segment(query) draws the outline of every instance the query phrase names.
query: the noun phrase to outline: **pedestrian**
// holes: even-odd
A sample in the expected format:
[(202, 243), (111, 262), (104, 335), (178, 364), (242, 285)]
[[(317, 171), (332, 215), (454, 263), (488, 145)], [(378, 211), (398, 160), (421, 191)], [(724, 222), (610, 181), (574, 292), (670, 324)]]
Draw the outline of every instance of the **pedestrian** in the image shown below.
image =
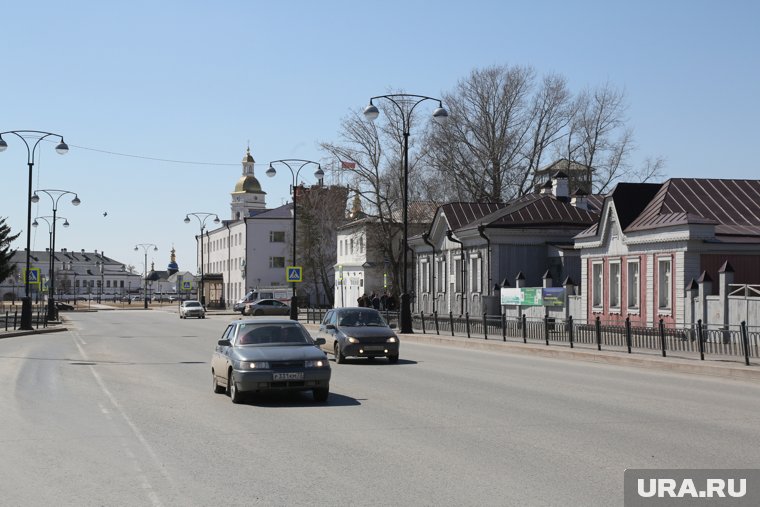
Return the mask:
[(377, 310), (381, 309), (380, 308), (380, 299), (377, 294), (373, 293), (373, 296), (371, 302), (373, 308)]
[(363, 307), (364, 305), (364, 300), (363, 296), (359, 296), (357, 299), (357, 306), (359, 307)]
[(380, 309), (384, 311), (385, 310), (387, 309), (387, 304), (388, 296), (387, 292), (388, 291), (384, 292), (380, 298)]

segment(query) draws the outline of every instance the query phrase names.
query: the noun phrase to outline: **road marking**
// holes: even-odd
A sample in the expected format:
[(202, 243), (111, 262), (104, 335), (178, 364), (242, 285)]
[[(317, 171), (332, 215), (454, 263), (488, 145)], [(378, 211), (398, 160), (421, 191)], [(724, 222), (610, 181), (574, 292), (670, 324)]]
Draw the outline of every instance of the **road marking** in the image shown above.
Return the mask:
[[(110, 392), (99, 374), (93, 366), (88, 366), (92, 374), (101, 390), (109, 400), (118, 414), (120, 414), (134, 435), (152, 460), (154, 465), (172, 488), (177, 490), (176, 485), (163, 467), (156, 453), (150, 444), (145, 438), (142, 433), (126, 413), (114, 396)], [(128, 447), (127, 441), (125, 439), (122, 444), (128, 457), (130, 457), (137, 472), (137, 477), (140, 483), (141, 488), (145, 491), (151, 503), (155, 507), (162, 507), (163, 503), (161, 501), (143, 470), (139, 461), (134, 454)], [(89, 360), (85, 351), (80, 344), (81, 338), (77, 331), (70, 331), (74, 338), (74, 342), (85, 360)], [(101, 411), (105, 413), (107, 418), (111, 420), (110, 414), (107, 408), (101, 405)]]

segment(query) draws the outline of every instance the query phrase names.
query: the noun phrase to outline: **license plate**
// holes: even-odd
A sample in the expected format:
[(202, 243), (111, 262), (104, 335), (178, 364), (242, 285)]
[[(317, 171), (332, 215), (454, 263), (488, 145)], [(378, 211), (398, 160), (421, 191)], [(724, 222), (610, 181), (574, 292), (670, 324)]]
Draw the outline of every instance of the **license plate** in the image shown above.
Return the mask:
[(366, 351), (383, 351), (385, 347), (381, 346), (365, 346), (364, 349)]
[(287, 373), (273, 373), (273, 381), (290, 380), (304, 380), (304, 372), (289, 372)]

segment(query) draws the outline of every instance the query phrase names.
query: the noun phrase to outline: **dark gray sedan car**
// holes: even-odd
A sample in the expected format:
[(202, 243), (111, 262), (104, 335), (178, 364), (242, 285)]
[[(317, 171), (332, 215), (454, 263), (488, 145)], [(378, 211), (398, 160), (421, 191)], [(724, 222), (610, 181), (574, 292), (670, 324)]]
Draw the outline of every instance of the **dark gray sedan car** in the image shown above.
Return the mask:
[(252, 302), (246, 303), (242, 312), (245, 315), (260, 316), (283, 315), (290, 315), (290, 306), (276, 299), (259, 299)]
[(307, 330), (297, 321), (277, 319), (248, 319), (231, 322), (216, 345), (212, 360), (212, 376), (214, 393), (227, 392), (234, 403), (242, 403), (245, 394), (272, 391), (312, 391), (315, 401), (324, 402), (328, 399), (331, 374), (330, 365), (326, 355), (318, 346), (325, 344), (324, 340), (313, 340)]
[(324, 338), (327, 344), (331, 346), (337, 363), (343, 363), (348, 356), (365, 357), (372, 359), (376, 357), (386, 357), (391, 364), (397, 362), (399, 357), (399, 339), (393, 330), (385, 321), (379, 311), (371, 308), (358, 307), (333, 309), (327, 312), (320, 326), (319, 337)]

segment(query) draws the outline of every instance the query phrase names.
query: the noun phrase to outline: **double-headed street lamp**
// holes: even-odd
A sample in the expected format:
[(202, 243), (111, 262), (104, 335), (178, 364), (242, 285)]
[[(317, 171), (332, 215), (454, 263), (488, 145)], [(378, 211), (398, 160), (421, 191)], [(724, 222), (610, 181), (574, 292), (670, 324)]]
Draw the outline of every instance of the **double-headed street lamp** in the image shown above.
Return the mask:
[(404, 187), (403, 194), (403, 234), (402, 281), (401, 308), (399, 327), (400, 333), (413, 333), (412, 326), (410, 296), (407, 290), (407, 278), (408, 222), (408, 148), (409, 132), (412, 114), (417, 105), (427, 100), (438, 101), (438, 106), (433, 112), (433, 119), (439, 122), (445, 121), (449, 115), (448, 111), (443, 107), (440, 99), (425, 96), (409, 94), (391, 94), (372, 97), (369, 104), (363, 111), (366, 118), (373, 121), (379, 116), (379, 110), (372, 102), (377, 99), (386, 99), (396, 107), (402, 119), (403, 135), (404, 140), (402, 150)]
[[(312, 163), (318, 167), (313, 176), (319, 180), (324, 179), (324, 172), (321, 168), (321, 164), (313, 161), (300, 159), (282, 159), (270, 162), (269, 167), (266, 173), (268, 177), (273, 177), (277, 174), (273, 164), (283, 164), (288, 168), (292, 176), (293, 209), (292, 232), (292, 266), (296, 266), (296, 242), (297, 204), (297, 185), (298, 177), (302, 168)], [(296, 291), (296, 283), (292, 282), (292, 294), (290, 304), (290, 318), (293, 320), (298, 320), (298, 309)], [(289, 163), (300, 164), (295, 171)]]
[[(72, 195), (75, 197), (70, 201), (74, 206), (78, 206), (81, 202), (76, 193), (67, 190), (49, 189), (37, 189), (34, 193), (31, 199), (31, 203), (38, 203), (40, 199), (38, 193), (46, 195), (51, 198), (53, 215), (52, 216), (52, 237), (50, 254), (52, 259), (54, 258), (56, 234), (56, 220), (58, 204), (59, 200), (65, 195)], [(53, 320), (56, 314), (54, 299), (54, 261), (51, 259), (51, 264), (50, 283), (48, 301), (48, 319)]]
[(146, 243), (142, 244), (139, 244), (134, 247), (135, 252), (140, 248), (144, 249), (144, 275), (143, 279), (144, 301), (144, 309), (148, 309), (148, 298), (147, 275), (147, 252), (150, 247), (153, 247), (153, 251), (158, 251), (157, 245), (150, 243)]
[(49, 282), (48, 305), (48, 320), (55, 320), (56, 315), (54, 299), (55, 281), (55, 230), (56, 221), (64, 220), (63, 227), (69, 227), (69, 221), (64, 217), (58, 217), (54, 215), (52, 216), (39, 216), (34, 219), (32, 226), (36, 228), (39, 224), (38, 219), (43, 221), (48, 224), (49, 238), (49, 250), (50, 254), (49, 265), (49, 274), (48, 278)]
[[(19, 130), (15, 131), (0, 132), (0, 152), (5, 151), (8, 146), (5, 140), (2, 139), (2, 135), (9, 134), (13, 134), (22, 140), (27, 148), (28, 180), (28, 205), (27, 228), (26, 257), (25, 292), (25, 296), (22, 301), (22, 312), (20, 325), (20, 329), (25, 330), (32, 330), (32, 306), (30, 292), (29, 274), (31, 268), (30, 264), (31, 246), (32, 198), (32, 188), (33, 180), (32, 175), (36, 149), (40, 142), (44, 139), (50, 136), (59, 137), (60, 140), (55, 149), (57, 153), (62, 155), (67, 153), (69, 149), (62, 137), (58, 134), (47, 132), (31, 130)], [(31, 147), (27, 138), (30, 140), (35, 140)]]
[(188, 225), (191, 221), (189, 217), (192, 216), (198, 220), (200, 228), (200, 246), (201, 258), (200, 267), (201, 274), (199, 287), (200, 293), (200, 298), (201, 305), (205, 307), (204, 275), (203, 236), (207, 219), (213, 216), (214, 217), (213, 224), (219, 224), (220, 220), (217, 214), (205, 212), (194, 212), (186, 214), (184, 221)]

